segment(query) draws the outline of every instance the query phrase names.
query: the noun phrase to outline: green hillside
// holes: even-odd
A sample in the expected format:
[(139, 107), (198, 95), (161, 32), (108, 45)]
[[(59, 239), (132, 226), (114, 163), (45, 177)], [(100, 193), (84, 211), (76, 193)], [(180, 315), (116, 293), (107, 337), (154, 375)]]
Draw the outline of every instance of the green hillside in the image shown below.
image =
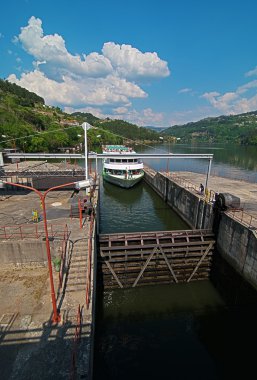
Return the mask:
[(58, 107), (53, 107), (45, 105), (44, 99), (33, 93), (16, 85), (0, 79), (0, 149), (7, 148), (19, 148), (24, 151), (29, 152), (57, 152), (58, 148), (71, 147), (80, 148), (84, 140), (81, 125), (84, 121), (98, 128), (88, 130), (88, 141), (89, 149), (96, 145), (109, 144), (122, 144), (123, 138), (134, 140), (143, 140), (158, 141), (158, 135), (153, 131), (122, 121), (108, 119), (102, 120), (89, 113), (85, 113), (77, 112), (71, 115), (64, 112)]
[(257, 145), (257, 111), (236, 115), (222, 116), (203, 119), (197, 122), (193, 122), (183, 125), (178, 125), (165, 129), (162, 133), (163, 136), (173, 136), (181, 139), (181, 142), (190, 142), (192, 141), (214, 143), (229, 143), (251, 145)]
[(150, 128), (140, 127), (122, 120), (113, 120), (108, 118), (103, 120), (89, 113), (78, 112), (71, 114), (64, 113), (59, 107), (53, 107), (45, 105), (44, 99), (38, 95), (16, 85), (0, 79), (0, 149), (15, 147), (27, 152), (58, 152), (58, 148), (72, 147), (80, 150), (84, 140), (81, 125), (85, 121), (96, 127), (88, 131), (88, 139), (89, 149), (104, 144), (120, 144), (131, 140), (137, 142), (160, 142), (159, 135), (163, 136), (165, 141), (179, 138), (181, 142), (192, 142), (225, 143), (257, 145), (257, 111), (236, 115), (224, 116), (208, 118), (183, 125), (177, 125), (160, 131), (156, 131)]
[(137, 125), (121, 120), (114, 120), (109, 119), (105, 120), (98, 120), (98, 121), (94, 123), (94, 125), (101, 129), (110, 131), (114, 134), (123, 136), (128, 139), (133, 140), (154, 141), (158, 141), (159, 136), (156, 132), (146, 128), (137, 126)]

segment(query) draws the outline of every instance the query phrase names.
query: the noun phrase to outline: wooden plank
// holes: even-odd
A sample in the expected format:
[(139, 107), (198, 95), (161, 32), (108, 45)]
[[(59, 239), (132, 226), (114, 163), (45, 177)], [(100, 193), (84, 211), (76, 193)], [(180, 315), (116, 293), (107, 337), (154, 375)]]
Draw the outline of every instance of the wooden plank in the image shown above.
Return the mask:
[(192, 273), (188, 279), (187, 282), (189, 282), (192, 278), (196, 272), (199, 267), (201, 263), (202, 262), (209, 252), (213, 245), (213, 243), (210, 243), (208, 247), (203, 255), (196, 266)]
[(105, 261), (105, 263), (111, 272), (113, 276), (116, 280), (118, 284), (120, 287), (121, 288), (123, 288), (123, 286), (119, 280), (116, 274), (108, 261)]
[(161, 247), (160, 245), (159, 248), (162, 254), (169, 269), (172, 274), (175, 281), (177, 283), (178, 281), (174, 272), (166, 256)]
[[(111, 250), (113, 251), (124, 250), (126, 247), (126, 250), (141, 249), (152, 249), (157, 245), (155, 244), (144, 244), (143, 246), (141, 245), (129, 245), (125, 247), (126, 246), (116, 246), (108, 247), (102, 246), (101, 249), (102, 252)], [(175, 242), (174, 244), (168, 243), (161, 243), (160, 245), (165, 248), (174, 247), (184, 247), (188, 245), (188, 243), (186, 242), (178, 242), (180, 243)], [(200, 246), (209, 245), (211, 242), (215, 244), (215, 240), (208, 240), (203, 242), (201, 241), (194, 241), (190, 242), (189, 246)]]
[(142, 236), (144, 239), (148, 239), (155, 238), (157, 235), (159, 238), (180, 237), (187, 237), (185, 236), (192, 237), (199, 236), (199, 237), (203, 234), (206, 236), (211, 235), (209, 236), (213, 236), (213, 232), (210, 230), (178, 230), (174, 231), (162, 231), (152, 232), (130, 233), (126, 233), (126, 235), (122, 234), (100, 234), (99, 237), (99, 241), (112, 240), (112, 241), (119, 240), (124, 240), (125, 236), (127, 240), (140, 239)]
[[(187, 230), (185, 231), (157, 231), (145, 233), (140, 232), (136, 233), (101, 235), (100, 244), (100, 262), (104, 281), (104, 285), (108, 284), (107, 288), (113, 288), (118, 285), (120, 288), (137, 286), (138, 282), (142, 285), (158, 283), (185, 282), (193, 281), (208, 278), (211, 268), (213, 249), (215, 242), (213, 231), (207, 230)], [(108, 257), (111, 259), (107, 261), (103, 260)]]
[(140, 272), (133, 285), (131, 286), (134, 287), (137, 285), (137, 284), (140, 278), (144, 272), (144, 271), (146, 268), (148, 264), (154, 255), (157, 249), (157, 247), (155, 247), (152, 252), (150, 256), (149, 256)]

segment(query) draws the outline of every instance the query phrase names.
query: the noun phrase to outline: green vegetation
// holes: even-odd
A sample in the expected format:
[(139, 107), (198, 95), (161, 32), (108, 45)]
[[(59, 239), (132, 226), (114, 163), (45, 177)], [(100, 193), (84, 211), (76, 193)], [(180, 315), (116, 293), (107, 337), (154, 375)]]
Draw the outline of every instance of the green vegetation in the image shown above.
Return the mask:
[(181, 142), (189, 142), (194, 141), (198, 142), (219, 143), (229, 143), (247, 145), (257, 145), (257, 111), (236, 115), (223, 116), (203, 119), (197, 122), (192, 122), (185, 125), (176, 125), (165, 130), (161, 133), (164, 137), (173, 136), (181, 139)]
[(140, 127), (134, 124), (121, 120), (111, 120), (109, 119), (105, 120), (99, 120), (93, 124), (100, 129), (105, 130), (111, 131), (113, 134), (117, 135), (122, 136), (130, 140), (151, 141), (158, 141), (159, 136), (160, 135), (155, 132), (149, 129), (142, 127)]
[(64, 113), (59, 107), (53, 107), (45, 105), (44, 99), (29, 91), (16, 85), (0, 79), (0, 149), (7, 148), (19, 148), (27, 152), (58, 152), (58, 149), (71, 148), (81, 152), (84, 139), (81, 124), (86, 121), (94, 127), (88, 131), (88, 138), (89, 150), (95, 150), (103, 144), (118, 144), (136, 142), (160, 142), (159, 138), (160, 134), (164, 137), (163, 141), (175, 141), (179, 138), (181, 142), (196, 142), (245, 144), (250, 145), (257, 145), (257, 111), (238, 115), (222, 116), (214, 118), (209, 118), (179, 126), (177, 125), (158, 132), (151, 127), (147, 128), (135, 125), (122, 120), (113, 120), (108, 118), (103, 120), (89, 113), (78, 112), (71, 114)]
[(111, 120), (110, 119), (102, 120), (89, 113), (85, 113), (77, 112), (71, 115), (64, 112), (58, 107), (46, 106), (43, 98), (27, 90), (16, 85), (0, 79), (0, 148), (18, 148), (27, 152), (56, 152), (61, 148), (73, 148), (77, 151), (82, 150), (82, 146), (84, 139), (81, 124), (87, 122), (96, 128), (88, 130), (88, 141), (89, 149), (104, 144), (120, 144), (126, 141), (123, 139), (157, 141), (159, 135), (152, 131), (123, 121)]
[(15, 84), (13, 84), (7, 81), (0, 79), (0, 94), (8, 93), (11, 94), (16, 95), (16, 102), (21, 105), (24, 106), (29, 106), (34, 107), (36, 103), (37, 104), (43, 104), (45, 103), (43, 98), (39, 96), (32, 92), (30, 92), (24, 88), (21, 87)]

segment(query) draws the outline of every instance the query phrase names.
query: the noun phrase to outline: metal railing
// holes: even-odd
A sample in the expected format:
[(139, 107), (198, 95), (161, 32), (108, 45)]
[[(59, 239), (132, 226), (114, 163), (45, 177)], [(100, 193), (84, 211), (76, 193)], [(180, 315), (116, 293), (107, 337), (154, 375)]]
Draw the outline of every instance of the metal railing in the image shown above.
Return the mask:
[(86, 306), (88, 310), (90, 302), (91, 296), (91, 273), (92, 253), (92, 247), (93, 235), (94, 221), (95, 221), (94, 217), (94, 213), (91, 213), (90, 225), (89, 229), (88, 244), (88, 255), (87, 272), (86, 291)]
[(80, 307), (80, 304), (79, 304), (77, 312), (75, 330), (73, 342), (73, 346), (72, 353), (71, 363), (70, 380), (75, 380), (77, 372), (77, 357), (78, 345), (80, 341), (81, 337), (82, 325), (82, 315), (83, 307)]
[[(33, 239), (37, 239), (45, 237), (45, 233), (43, 224), (33, 223), (32, 224), (8, 225), (0, 226), (0, 240), (4, 240)], [(68, 228), (67, 224), (63, 225), (58, 225), (48, 224), (48, 234), (51, 239), (56, 238), (63, 238)]]
[[(194, 184), (180, 176), (174, 173), (166, 172), (162, 172), (162, 174), (170, 178), (186, 189), (196, 192), (205, 202), (210, 203), (214, 203), (215, 201), (215, 196), (216, 194), (214, 190), (210, 189), (205, 189), (204, 195), (199, 192), (199, 188)], [(257, 218), (240, 208), (241, 209), (227, 209), (226, 214), (243, 224), (249, 228), (256, 229), (257, 227)]]
[(257, 228), (257, 218), (246, 212), (242, 209), (230, 209), (226, 211), (226, 214), (231, 217), (232, 217), (232, 219), (236, 220), (243, 224), (247, 227), (256, 230)]
[(167, 172), (162, 172), (162, 174), (170, 178), (177, 183), (186, 189), (194, 192), (208, 203), (213, 203), (215, 200), (215, 191), (211, 189), (205, 189), (204, 193), (201, 193), (199, 190), (199, 186), (196, 185), (182, 177), (177, 175), (178, 174)]
[(62, 286), (64, 274), (66, 270), (67, 265), (66, 261), (67, 257), (67, 245), (69, 234), (68, 227), (69, 226), (65, 225), (65, 229), (64, 231), (62, 243), (61, 248), (61, 258), (60, 256), (61, 262), (59, 274), (59, 288), (62, 288)]

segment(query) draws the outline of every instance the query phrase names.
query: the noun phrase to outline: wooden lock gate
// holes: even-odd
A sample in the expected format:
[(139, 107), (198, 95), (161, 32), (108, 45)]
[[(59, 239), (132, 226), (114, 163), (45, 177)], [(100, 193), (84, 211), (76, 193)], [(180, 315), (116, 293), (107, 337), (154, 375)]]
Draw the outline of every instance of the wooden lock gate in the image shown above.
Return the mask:
[(207, 279), (210, 273), (215, 241), (213, 232), (210, 230), (181, 230), (177, 231), (164, 231), (135, 233), (99, 234), (99, 256), (98, 260), (100, 272), (102, 276), (104, 288), (126, 288), (144, 285), (177, 283), (180, 282), (189, 282), (193, 280), (198, 280)]

